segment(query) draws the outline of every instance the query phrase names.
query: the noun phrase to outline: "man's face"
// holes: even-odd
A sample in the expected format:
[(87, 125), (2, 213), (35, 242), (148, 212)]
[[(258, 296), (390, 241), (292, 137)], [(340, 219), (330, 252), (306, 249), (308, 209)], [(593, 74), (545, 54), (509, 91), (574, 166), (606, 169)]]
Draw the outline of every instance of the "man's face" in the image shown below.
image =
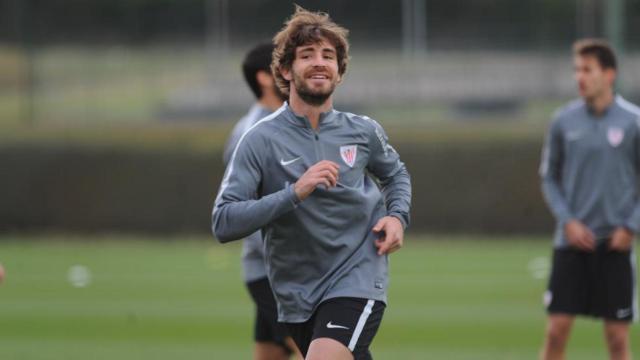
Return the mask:
[(295, 92), (305, 102), (311, 105), (321, 105), (330, 97), (338, 83), (341, 79), (338, 73), (338, 66), (336, 49), (332, 44), (324, 39), (319, 43), (300, 46), (296, 49), (295, 58), (290, 70), (282, 72), (285, 79), (290, 81), (291, 93)]
[(593, 100), (612, 88), (615, 78), (615, 70), (611, 69), (603, 69), (596, 57), (587, 55), (583, 56), (578, 55), (574, 57), (574, 76), (580, 96), (588, 100)]

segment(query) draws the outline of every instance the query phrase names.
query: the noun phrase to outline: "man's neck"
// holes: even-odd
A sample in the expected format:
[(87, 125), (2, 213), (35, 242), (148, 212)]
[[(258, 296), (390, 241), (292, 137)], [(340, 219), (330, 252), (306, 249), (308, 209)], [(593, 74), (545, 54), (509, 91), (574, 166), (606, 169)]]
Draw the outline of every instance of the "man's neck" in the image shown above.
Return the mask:
[(298, 96), (292, 92), (290, 98), (289, 105), (295, 114), (301, 116), (305, 116), (309, 121), (313, 129), (317, 129), (318, 127), (321, 113), (327, 112), (332, 109), (332, 95), (322, 104), (318, 106), (311, 105), (305, 102)]
[(273, 93), (263, 93), (263, 95), (258, 101), (259, 104), (273, 112), (279, 108), (283, 104), (283, 100), (280, 97)]
[(605, 111), (613, 102), (615, 96), (612, 89), (609, 89), (602, 94), (591, 99), (587, 99), (586, 101), (588, 105), (596, 115), (602, 115)]

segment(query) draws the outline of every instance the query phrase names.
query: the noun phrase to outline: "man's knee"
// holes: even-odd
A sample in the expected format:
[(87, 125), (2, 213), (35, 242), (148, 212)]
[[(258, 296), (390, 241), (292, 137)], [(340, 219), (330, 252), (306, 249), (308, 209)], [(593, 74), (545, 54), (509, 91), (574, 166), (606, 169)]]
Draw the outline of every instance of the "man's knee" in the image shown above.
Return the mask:
[(616, 324), (606, 323), (605, 326), (605, 335), (607, 343), (609, 350), (612, 354), (621, 354), (625, 353), (628, 349), (628, 326), (625, 324)]
[(563, 348), (566, 344), (569, 337), (572, 325), (573, 319), (569, 317), (551, 317), (549, 321), (546, 334), (548, 346), (554, 348)]
[(290, 358), (289, 354), (287, 350), (280, 345), (275, 343), (269, 342), (256, 342), (255, 347), (255, 351), (254, 355), (255, 359), (262, 360), (285, 360)]

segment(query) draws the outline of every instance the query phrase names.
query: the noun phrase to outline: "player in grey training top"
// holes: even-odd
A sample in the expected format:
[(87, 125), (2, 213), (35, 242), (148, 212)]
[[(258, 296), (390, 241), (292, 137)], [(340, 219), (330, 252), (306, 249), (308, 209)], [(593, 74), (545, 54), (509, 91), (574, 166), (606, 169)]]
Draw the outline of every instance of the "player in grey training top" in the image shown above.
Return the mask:
[[(243, 62), (243, 71), (245, 79), (257, 100), (246, 115), (236, 123), (230, 135), (224, 148), (223, 159), (225, 164), (229, 163), (232, 153), (241, 137), (246, 131), (261, 119), (269, 115), (280, 107), (284, 103), (283, 95), (276, 86), (275, 80), (271, 74), (270, 66), (273, 47), (270, 43), (256, 45), (246, 56)], [(245, 282), (250, 282), (266, 277), (266, 270), (264, 258), (263, 243), (261, 235), (259, 231), (246, 237), (243, 243), (243, 253), (242, 257)]]
[[(294, 342), (288, 335), (285, 327), (277, 322), (277, 306), (267, 277), (262, 238), (260, 231), (256, 231), (245, 238), (243, 242), (242, 255), (242, 261), (245, 284), (251, 296), (256, 308), (254, 327), (254, 360), (282, 360), (289, 359), (291, 353), (298, 353)], [(243, 75), (247, 83), (257, 100), (248, 113), (236, 125), (232, 131), (224, 150), (223, 161), (228, 165), (232, 153), (241, 137), (247, 130), (261, 119), (270, 114), (282, 105), (284, 97), (276, 85), (270, 67), (274, 46), (270, 43), (264, 43), (254, 46), (246, 55), (242, 64)]]
[(640, 108), (628, 102), (619, 95), (615, 95), (612, 102), (600, 116), (596, 117), (583, 99), (576, 100), (556, 112), (551, 125), (541, 168), (543, 180), (543, 193), (557, 221), (557, 226), (554, 238), (554, 246), (558, 248), (571, 246), (563, 227), (572, 219), (578, 219), (592, 231), (595, 240), (604, 241), (620, 226), (636, 233), (640, 230), (640, 205), (636, 188), (637, 172), (640, 165), (640, 131), (639, 126)]
[(629, 322), (638, 317), (635, 260), (633, 249), (633, 237), (640, 229), (640, 204), (637, 187), (640, 164), (640, 109), (614, 93), (613, 88), (617, 70), (615, 56), (608, 44), (598, 40), (588, 39), (575, 43), (574, 48), (575, 78), (582, 99), (572, 102), (556, 113), (547, 135), (540, 168), (544, 196), (557, 221), (555, 234), (553, 267), (545, 300), (548, 313), (547, 333), (542, 354), (543, 359), (562, 359), (575, 315), (588, 315), (604, 319), (606, 338), (611, 359), (630, 359), (629, 342)]
[[(247, 236), (243, 241), (242, 256), (242, 261), (244, 278), (247, 283), (266, 277), (266, 268), (264, 258), (263, 243), (260, 230)], [(228, 164), (231, 154), (242, 134), (258, 121), (273, 112), (259, 104), (255, 103), (251, 108), (249, 112), (235, 126), (225, 148), (224, 157), (225, 164)]]
[[(411, 192), (409, 174), (378, 123), (366, 117), (338, 111), (332, 108), (332, 92), (346, 69), (347, 54), (346, 31), (331, 22), (325, 14), (311, 13), (300, 8), (274, 40), (276, 50), (272, 67), (280, 88), (290, 95), (290, 102), (249, 129), (241, 138), (233, 154), (215, 203), (213, 214), (213, 231), (220, 241), (225, 242), (243, 237), (261, 228), (265, 242), (268, 274), (278, 303), (279, 320), (288, 324), (322, 321), (318, 309), (330, 299), (364, 299), (363, 306), (351, 325), (349, 313), (321, 324), (309, 324), (299, 336), (292, 334), (301, 351), (311, 359), (320, 354), (332, 359), (369, 358), (368, 346), (381, 319), (388, 281), (388, 260), (386, 254), (402, 246), (403, 229), (408, 225)], [(367, 325), (367, 317), (370, 313), (378, 323)], [(335, 334), (319, 334), (317, 329), (332, 330)], [(379, 180), (381, 191), (370, 175)]]

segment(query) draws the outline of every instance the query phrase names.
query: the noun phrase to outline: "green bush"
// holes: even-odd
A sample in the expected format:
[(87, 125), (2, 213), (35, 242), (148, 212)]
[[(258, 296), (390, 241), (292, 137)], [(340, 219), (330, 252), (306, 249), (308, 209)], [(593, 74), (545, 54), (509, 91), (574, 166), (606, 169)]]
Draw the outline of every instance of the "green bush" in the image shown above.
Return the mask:
[[(150, 147), (90, 145), (38, 141), (0, 145), (0, 164), (4, 170), (0, 182), (2, 193), (0, 213), (0, 231), (38, 230), (87, 231), (192, 232), (209, 232), (212, 204), (224, 170), (221, 161), (220, 146), (213, 146), (205, 151), (182, 146)], [(537, 169), (541, 144), (539, 139), (515, 138), (511, 140), (418, 141), (394, 142), (412, 176), (413, 188), (412, 231), (475, 233), (551, 233), (553, 223), (540, 195)]]

